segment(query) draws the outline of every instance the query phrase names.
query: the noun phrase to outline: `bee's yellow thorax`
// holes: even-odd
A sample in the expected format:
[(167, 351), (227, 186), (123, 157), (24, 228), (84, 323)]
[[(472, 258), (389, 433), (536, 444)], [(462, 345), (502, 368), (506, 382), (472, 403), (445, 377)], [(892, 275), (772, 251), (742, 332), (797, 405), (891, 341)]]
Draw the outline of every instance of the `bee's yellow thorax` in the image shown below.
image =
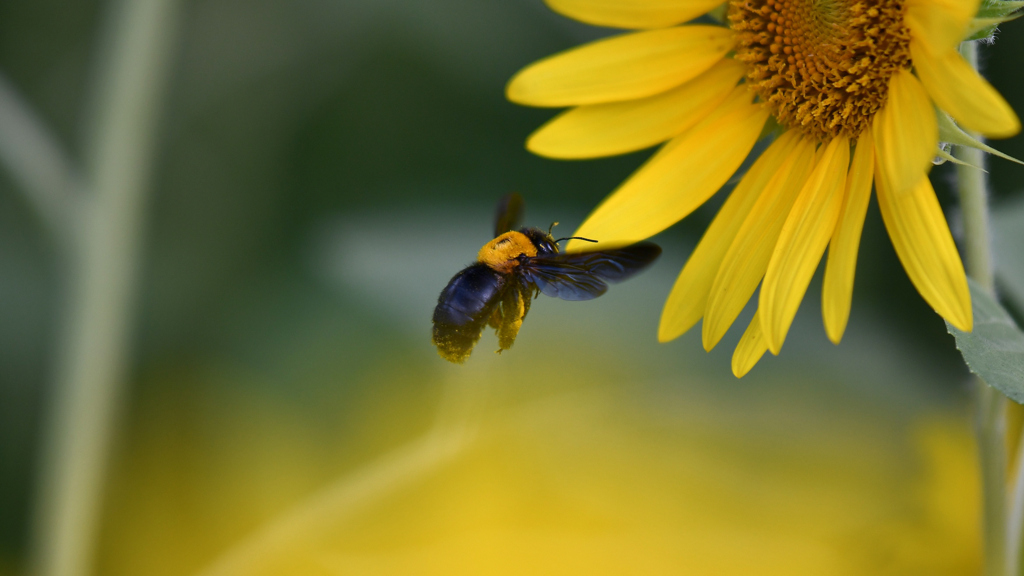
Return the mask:
[(531, 257), (536, 256), (537, 250), (529, 238), (520, 232), (510, 231), (497, 237), (483, 246), (480, 250), (478, 256), (478, 261), (499, 272), (508, 273), (518, 264), (517, 256), (524, 255)]

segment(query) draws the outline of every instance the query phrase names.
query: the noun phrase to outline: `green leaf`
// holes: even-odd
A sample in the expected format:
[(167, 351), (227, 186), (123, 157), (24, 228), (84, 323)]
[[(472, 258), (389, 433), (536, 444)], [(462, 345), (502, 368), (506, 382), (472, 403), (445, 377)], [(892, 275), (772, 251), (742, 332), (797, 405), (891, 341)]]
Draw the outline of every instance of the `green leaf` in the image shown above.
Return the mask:
[(967, 41), (990, 39), (994, 34), (998, 25), (1016, 18), (1021, 15), (1014, 13), (1024, 7), (1024, 1), (1018, 0), (1009, 1), (1001, 0), (982, 0), (977, 13), (969, 26), (965, 39)]
[(997, 18), (974, 18), (970, 23), (964, 40), (968, 41), (983, 40), (992, 37), (996, 31), (998, 25), (1019, 18), (1022, 14), (1014, 14), (1003, 17)]
[(996, 19), (1003, 18), (1011, 14), (1024, 7), (1024, 1), (1018, 0), (1011, 1), (1001, 0), (982, 0), (975, 17), (979, 19)]
[(1006, 311), (973, 280), (969, 280), (974, 316), (974, 328), (972, 333), (962, 332), (947, 322), (947, 331), (956, 338), (956, 344), (971, 371), (1016, 402), (1024, 404), (1024, 335)]
[(940, 144), (940, 146), (936, 151), (936, 158), (933, 162), (933, 164), (938, 165), (942, 164), (948, 161), (954, 164), (966, 166), (980, 170), (987, 173), (988, 172), (980, 167), (961, 160), (953, 156)]
[(1013, 162), (1024, 165), (1024, 162), (997, 150), (987, 145), (968, 134), (959, 127), (949, 115), (942, 111), (936, 109), (936, 115), (939, 127), (939, 141), (955, 145), (974, 148)]

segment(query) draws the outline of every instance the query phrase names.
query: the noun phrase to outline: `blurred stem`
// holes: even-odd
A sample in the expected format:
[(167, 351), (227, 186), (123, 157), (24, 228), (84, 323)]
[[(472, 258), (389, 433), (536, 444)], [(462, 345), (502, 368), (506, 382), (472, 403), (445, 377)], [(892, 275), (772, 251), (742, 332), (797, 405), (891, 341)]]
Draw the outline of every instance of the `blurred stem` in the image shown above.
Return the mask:
[[(1006, 397), (979, 378), (975, 376), (975, 429), (979, 450), (983, 495), (983, 518), (985, 554), (985, 575), (990, 576), (1003, 576), (1007, 574), (1008, 560), (1015, 557), (1019, 542), (1007, 542), (1007, 515), (1006, 480), (1007, 476), (1006, 431)], [(961, 146), (956, 149), (956, 156), (971, 166), (957, 165), (957, 179), (964, 224), (967, 273), (989, 293), (995, 295), (995, 284), (988, 205), (988, 186), (984, 152), (977, 149)], [(976, 42), (963, 42), (960, 51), (973, 68), (978, 69), (978, 47)], [(980, 140), (981, 135), (971, 134)]]
[(94, 83), (86, 143), (85, 175), (89, 194), (82, 197), (69, 256), (69, 283), (53, 392), (44, 431), (40, 486), (34, 520), (33, 565), (39, 576), (85, 576), (91, 572), (98, 530), (105, 475), (122, 383), (126, 372), (128, 340), (140, 244), (145, 191), (151, 170), (160, 97), (167, 79), (176, 8), (176, 0), (122, 0), (116, 3)]
[(272, 521), (237, 545), (233, 546), (213, 563), (198, 574), (202, 576), (253, 576), (261, 574), (281, 574), (293, 569), (294, 553), (314, 546), (324, 534), (328, 534), (380, 499), (413, 483), (461, 453), (467, 442), (466, 436), (460, 429), (438, 430), (397, 449), (333, 484)]
[(979, 450), (982, 485), (983, 511), (983, 530), (985, 557), (985, 576), (1003, 576), (1007, 574), (1009, 551), (1017, 549), (1015, 544), (1007, 548), (1006, 448), (1005, 441), (1005, 420), (1006, 398), (978, 377), (975, 377), (975, 429)]
[(39, 218), (49, 234), (64, 252), (70, 249), (74, 223), (72, 219), (82, 186), (79, 177), (57, 139), (5, 76), (0, 75), (0, 161)]
[(1013, 485), (1009, 505), (1009, 517), (1007, 523), (1008, 567), (1007, 574), (1024, 574), (1024, 554), (1021, 544), (1024, 539), (1024, 470), (1021, 466), (1021, 462), (1024, 461), (1024, 436), (1018, 443), (1017, 455), (1015, 460), (1016, 472), (1013, 478)]
[(478, 371), (464, 370), (462, 366), (450, 371), (451, 377), (445, 384), (434, 425), (427, 433), (353, 472), (344, 476), (330, 486), (272, 520), (259, 530), (231, 548), (198, 574), (201, 576), (257, 576), (261, 574), (279, 574), (294, 571), (294, 551), (315, 548), (325, 534), (336, 534), (338, 529), (368, 507), (420, 479), (456, 458), (476, 440), (483, 415), (490, 382), (486, 382)]
[[(963, 215), (966, 244), (966, 264), (968, 275), (994, 296), (995, 292), (995, 283), (988, 204), (988, 183), (987, 174), (984, 170), (986, 157), (984, 152), (975, 148), (960, 146), (956, 149), (956, 157), (972, 166), (957, 165), (957, 178)], [(961, 51), (968, 62), (977, 70), (977, 47), (975, 42), (966, 42), (962, 44)], [(983, 137), (975, 132), (969, 134), (981, 141)]]

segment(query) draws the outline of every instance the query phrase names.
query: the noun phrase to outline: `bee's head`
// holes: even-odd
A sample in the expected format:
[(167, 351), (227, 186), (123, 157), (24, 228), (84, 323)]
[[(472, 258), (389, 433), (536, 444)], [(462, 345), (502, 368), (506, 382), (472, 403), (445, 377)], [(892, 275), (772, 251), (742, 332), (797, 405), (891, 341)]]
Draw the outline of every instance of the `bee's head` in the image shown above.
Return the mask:
[[(548, 255), (557, 254), (559, 250), (558, 244), (550, 233), (550, 229), (546, 232), (538, 228), (524, 228), (522, 232), (536, 248), (538, 255)], [(557, 222), (551, 226), (557, 225)]]

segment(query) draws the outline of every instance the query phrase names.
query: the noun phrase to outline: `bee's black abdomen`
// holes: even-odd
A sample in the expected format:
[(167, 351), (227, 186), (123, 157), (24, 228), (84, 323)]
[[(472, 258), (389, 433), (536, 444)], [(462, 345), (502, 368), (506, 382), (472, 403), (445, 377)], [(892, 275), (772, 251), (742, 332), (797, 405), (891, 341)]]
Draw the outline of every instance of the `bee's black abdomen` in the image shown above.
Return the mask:
[(506, 276), (483, 264), (476, 264), (466, 268), (454, 276), (439, 296), (433, 319), (435, 323), (458, 326), (469, 324), (478, 319), (486, 308), (495, 304), (496, 297), (504, 288)]
[(461, 271), (452, 279), (441, 293), (433, 315), (433, 341), (442, 357), (452, 362), (461, 363), (468, 358), (481, 333), (506, 287), (507, 277), (483, 264), (475, 264)]

